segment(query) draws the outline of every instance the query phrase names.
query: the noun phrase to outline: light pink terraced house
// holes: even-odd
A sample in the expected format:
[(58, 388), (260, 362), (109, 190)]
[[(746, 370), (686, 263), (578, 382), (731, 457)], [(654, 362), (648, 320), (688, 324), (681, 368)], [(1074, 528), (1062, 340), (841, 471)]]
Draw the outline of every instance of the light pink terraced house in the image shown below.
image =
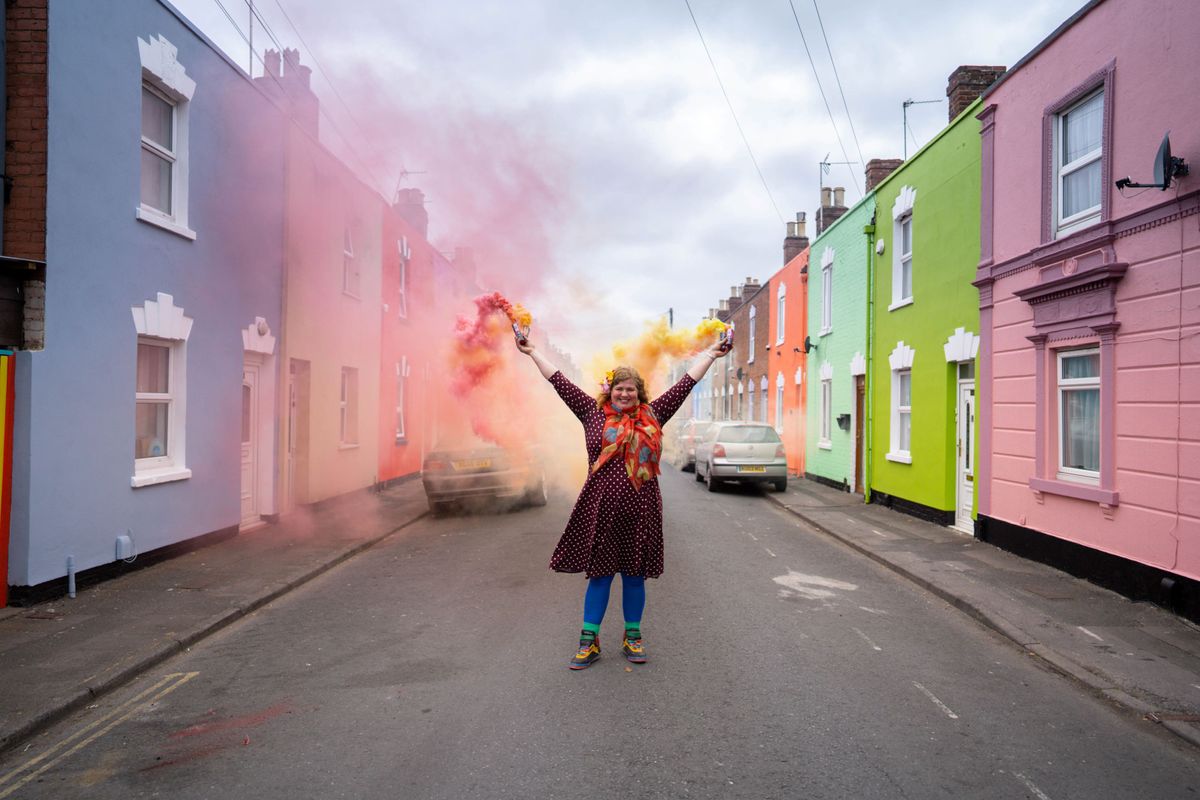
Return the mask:
[[(1192, 0), (1098, 0), (1088, 3), (986, 92), (981, 118), (982, 156), (981, 261), (978, 267), (982, 339), (979, 358), (980, 443), (977, 488), (980, 537), (1104, 561), (1103, 571), (1139, 574), (1141, 582), (1171, 589), (1177, 581), (1194, 587), (1200, 576), (1200, 97), (1195, 87), (1200, 37), (1200, 5)], [(1118, 178), (1153, 183), (1153, 164), (1167, 130), (1174, 155), (1184, 159), (1192, 174), (1173, 177), (1168, 188), (1117, 188)]]

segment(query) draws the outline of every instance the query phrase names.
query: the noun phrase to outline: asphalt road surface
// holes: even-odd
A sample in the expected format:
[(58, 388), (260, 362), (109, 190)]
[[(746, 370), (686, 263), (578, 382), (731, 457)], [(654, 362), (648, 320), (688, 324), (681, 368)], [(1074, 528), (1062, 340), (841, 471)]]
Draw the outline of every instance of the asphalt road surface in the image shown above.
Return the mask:
[(1198, 796), (1200, 761), (1196, 752), (1105, 704), (937, 599), (817, 533), (747, 489), (709, 494), (688, 475), (669, 470), (661, 478), (666, 509), (667, 572), (649, 585), (644, 629), (650, 663), (631, 666), (620, 656), (620, 593), (617, 584), (601, 638), (605, 655), (587, 671), (568, 670), (581, 621), (583, 577), (551, 573), (545, 566), (574, 498), (558, 495), (545, 508), (421, 521), (152, 672), (0, 761), (0, 797), (71, 798), (744, 798), (1174, 798)]

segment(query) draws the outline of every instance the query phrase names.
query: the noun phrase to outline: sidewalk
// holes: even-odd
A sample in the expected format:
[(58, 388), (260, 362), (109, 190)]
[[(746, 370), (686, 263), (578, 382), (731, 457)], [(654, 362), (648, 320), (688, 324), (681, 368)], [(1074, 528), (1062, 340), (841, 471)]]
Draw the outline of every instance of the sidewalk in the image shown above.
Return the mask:
[(427, 513), (421, 481), (412, 479), (378, 494), (357, 492), (287, 516), (283, 521), (84, 589), (73, 600), (66, 597), (29, 608), (0, 608), (0, 742), (0, 751), (13, 747), (64, 715), (82, 707), (201, 640), (376, 543)]
[(1069, 676), (1121, 706), (1158, 723), (1193, 744), (1200, 747), (1200, 628), (1150, 603), (1138, 603), (1047, 566), (1018, 557), (959, 532), (880, 507), (862, 504), (861, 498), (806, 479), (792, 479), (786, 492), (767, 491), (765, 496), (820, 530), (927, 589)]

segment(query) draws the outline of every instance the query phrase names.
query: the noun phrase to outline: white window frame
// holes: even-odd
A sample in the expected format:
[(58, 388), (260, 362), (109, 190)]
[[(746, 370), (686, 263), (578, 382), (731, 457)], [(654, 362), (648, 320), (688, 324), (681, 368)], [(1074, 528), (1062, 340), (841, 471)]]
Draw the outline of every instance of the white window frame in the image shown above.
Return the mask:
[(168, 348), (168, 393), (140, 393), (136, 391), (136, 346), (134, 360), (135, 378), (134, 395), (135, 409), (138, 402), (168, 403), (167, 438), (167, 452), (161, 457), (135, 458), (131, 486), (135, 488), (191, 478), (192, 472), (186, 465), (187, 361), (186, 346), (193, 320), (184, 315), (183, 309), (175, 306), (171, 295), (157, 293), (157, 299), (132, 308), (136, 334), (136, 343)]
[(784, 387), (785, 383), (782, 372), (778, 372), (776, 382), (776, 399), (775, 426), (777, 433), (782, 435), (784, 428), (784, 414), (783, 412), (785, 399), (784, 394)]
[(361, 270), (355, 255), (352, 230), (350, 224), (346, 223), (343, 230), (343, 270), (342, 291), (346, 295), (357, 299), (361, 299)]
[(833, 425), (832, 406), (832, 385), (833, 371), (832, 366), (827, 362), (822, 362), (819, 373), (821, 393), (819, 415), (819, 429), (818, 448), (826, 450), (832, 450), (832, 429)]
[(756, 314), (756, 308), (752, 305), (749, 311), (747, 363), (754, 363), (755, 357)]
[(760, 421), (765, 423), (769, 421), (769, 383), (766, 375), (762, 375), (760, 382), (760, 396), (761, 408)]
[[(1054, 181), (1053, 216), (1056, 238), (1094, 224), (1100, 220), (1103, 207), (1103, 196), (1105, 189), (1103, 181), (1103, 167), (1100, 174), (1100, 198), (1096, 205), (1078, 212), (1068, 217), (1063, 217), (1063, 181), (1072, 174), (1102, 159), (1104, 147), (1103, 122), (1104, 116), (1104, 104), (1109, 99), (1104, 96), (1104, 88), (1102, 86), (1054, 116), (1053, 124), (1053, 171)], [(1064, 141), (1064, 129), (1070, 114), (1098, 96), (1101, 100), (1100, 112), (1102, 129), (1099, 146), (1068, 164), (1061, 164)]]
[[(1094, 389), (1100, 393), (1103, 375), (1102, 368), (1098, 366), (1096, 377), (1067, 379), (1062, 378), (1062, 364), (1064, 357), (1072, 357), (1094, 355), (1098, 362), (1102, 364), (1099, 346), (1073, 349), (1062, 349), (1055, 352), (1057, 413), (1055, 429), (1057, 444), (1057, 477), (1066, 480), (1099, 485), (1101, 472), (1099, 468), (1094, 471), (1068, 467), (1064, 465), (1063, 443), (1064, 431), (1064, 395), (1067, 391), (1081, 389)], [(1100, 409), (1096, 421), (1097, 427), (1096, 435), (1099, 442), (1103, 430), (1103, 413)]]
[(338, 409), (339, 415), (339, 445), (340, 449), (353, 448), (359, 446), (358, 435), (358, 369), (354, 367), (342, 366), (341, 371), (340, 388)]
[(172, 142), (168, 150), (142, 136), (140, 147), (171, 163), (170, 214), (141, 202), (140, 191), (135, 213), (137, 219), (156, 226), (189, 240), (195, 240), (198, 234), (189, 227), (188, 203), (190, 166), (189, 151), (189, 111), (196, 84), (177, 61), (177, 48), (160, 35), (147, 40), (137, 39), (141, 64), (141, 86), (172, 105)]
[(833, 297), (832, 280), (832, 275), (835, 252), (830, 248), (826, 248), (823, 253), (822, 260), (821, 328), (818, 336), (824, 336), (832, 332), (832, 301)]
[[(884, 455), (888, 461), (906, 464), (912, 464), (912, 455), (911, 451), (913, 431), (912, 425), (913, 367), (916, 352), (901, 341), (888, 357), (891, 370), (889, 452)], [(900, 427), (904, 417), (908, 419), (909, 445), (908, 449), (902, 449), (900, 441)], [(900, 405), (902, 376), (907, 376), (909, 381), (909, 405)]]
[(408, 315), (407, 304), (407, 280), (411, 254), (406, 236), (402, 236), (397, 242), (399, 257), (398, 284), (398, 318), (406, 319)]
[(405, 400), (407, 392), (407, 382), (410, 372), (406, 356), (402, 356), (400, 361), (396, 365), (396, 385), (395, 418), (396, 427), (395, 440), (398, 444), (406, 442)]
[(786, 286), (786, 284), (780, 282), (777, 292), (777, 328), (776, 345), (783, 345), (785, 338)]
[[(902, 186), (893, 205), (892, 214), (893, 218), (892, 265), (892, 300), (888, 307), (889, 312), (913, 303), (914, 287), (913, 256), (915, 227), (913, 222), (915, 201), (917, 193), (916, 189), (908, 185)], [(903, 275), (907, 267), (909, 275), (909, 292), (906, 296), (903, 291)], [(905, 253), (903, 248), (905, 224), (909, 230), (909, 250)]]

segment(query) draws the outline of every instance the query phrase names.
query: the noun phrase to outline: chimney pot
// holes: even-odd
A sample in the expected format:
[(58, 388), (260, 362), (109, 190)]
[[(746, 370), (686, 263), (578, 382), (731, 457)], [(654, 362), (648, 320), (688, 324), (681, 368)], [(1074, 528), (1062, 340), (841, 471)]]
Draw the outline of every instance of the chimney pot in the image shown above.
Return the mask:
[(840, 207), (844, 206), (844, 187), (834, 187), (833, 192), (834, 197), (833, 204), (834, 207)]
[(832, 189), (829, 187), (821, 187), (821, 204), (823, 208), (830, 207), (832, 204)]

